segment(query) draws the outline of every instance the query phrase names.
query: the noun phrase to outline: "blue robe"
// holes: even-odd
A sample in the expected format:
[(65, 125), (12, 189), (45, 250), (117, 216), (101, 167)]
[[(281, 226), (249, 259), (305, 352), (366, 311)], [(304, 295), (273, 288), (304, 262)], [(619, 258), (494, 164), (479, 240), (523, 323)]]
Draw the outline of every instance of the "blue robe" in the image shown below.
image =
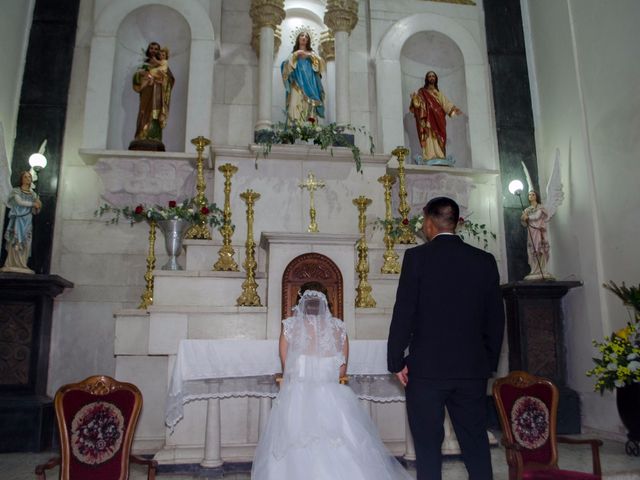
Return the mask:
[[(281, 71), (285, 88), (287, 109), (291, 120), (306, 121), (308, 117), (324, 117), (324, 91), (322, 86), (320, 73), (322, 61), (315, 53), (309, 52), (312, 56), (308, 58), (297, 58), (293, 52), (288, 59), (282, 62), (281, 67)], [(302, 96), (302, 100), (306, 104), (307, 108), (305, 112), (301, 112), (303, 118), (299, 118), (293, 117), (289, 111), (292, 94), (297, 89)]]
[(38, 196), (35, 192), (27, 193), (23, 192), (18, 186), (12, 190), (7, 203), (10, 208), (8, 225), (4, 237), (6, 241), (5, 247), (9, 253), (5, 266), (21, 269), (27, 269), (26, 263), (31, 254), (32, 232), (32, 224), (33, 210)]

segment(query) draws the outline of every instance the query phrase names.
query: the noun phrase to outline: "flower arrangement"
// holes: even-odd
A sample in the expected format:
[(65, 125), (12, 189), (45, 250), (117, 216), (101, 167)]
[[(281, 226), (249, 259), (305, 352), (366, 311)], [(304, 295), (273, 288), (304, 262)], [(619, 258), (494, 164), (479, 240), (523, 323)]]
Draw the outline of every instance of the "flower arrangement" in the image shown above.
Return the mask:
[(127, 218), (131, 224), (145, 220), (150, 221), (150, 220), (157, 221), (175, 219), (187, 220), (193, 224), (200, 223), (204, 220), (209, 226), (220, 227), (223, 222), (223, 213), (214, 202), (201, 207), (197, 205), (194, 198), (190, 199), (185, 199), (181, 204), (174, 200), (169, 201), (166, 206), (157, 205), (151, 206), (147, 206), (140, 204), (133, 208), (128, 206), (120, 208), (107, 204), (100, 206), (94, 213), (95, 216), (100, 217), (107, 215), (112, 215), (107, 223), (112, 224), (117, 224), (121, 216)]
[(596, 366), (592, 369), (587, 371), (585, 375), (596, 378), (594, 389), (602, 393), (606, 390), (612, 391), (616, 388), (620, 388), (631, 384), (640, 382), (640, 314), (637, 308), (639, 297), (639, 287), (626, 287), (623, 281), (621, 286), (616, 285), (613, 281), (603, 284), (603, 287), (613, 292), (627, 305), (635, 306), (634, 321), (628, 322), (626, 327), (613, 333), (609, 336), (606, 336), (602, 342), (593, 341), (593, 344), (597, 349), (601, 356), (592, 358)]
[(289, 121), (276, 123), (272, 129), (264, 129), (256, 132), (256, 143), (262, 146), (262, 153), (265, 158), (271, 151), (273, 144), (294, 144), (298, 139), (304, 142), (311, 142), (315, 145), (319, 145), (321, 149), (330, 151), (333, 156), (332, 147), (347, 147), (351, 150), (357, 171), (361, 173), (361, 157), (360, 150), (356, 145), (349, 141), (348, 132), (354, 133), (358, 132), (368, 136), (371, 154), (374, 150), (373, 138), (364, 127), (355, 127), (349, 124), (342, 126), (332, 123), (325, 125), (318, 125), (315, 118), (309, 117), (306, 122), (295, 122)]
[[(489, 238), (496, 240), (496, 234), (487, 229), (486, 223), (480, 224), (470, 221), (467, 215), (467, 219), (460, 216), (456, 232), (463, 240), (466, 238), (474, 238), (486, 250), (489, 245)], [(394, 240), (398, 238), (400, 234), (400, 228), (402, 224), (409, 225), (412, 231), (418, 236), (422, 238), (422, 228), (424, 221), (424, 217), (422, 213), (403, 220), (401, 217), (395, 217), (390, 221), (392, 226), (390, 235)], [(389, 222), (384, 219), (378, 219), (375, 224), (385, 231)]]

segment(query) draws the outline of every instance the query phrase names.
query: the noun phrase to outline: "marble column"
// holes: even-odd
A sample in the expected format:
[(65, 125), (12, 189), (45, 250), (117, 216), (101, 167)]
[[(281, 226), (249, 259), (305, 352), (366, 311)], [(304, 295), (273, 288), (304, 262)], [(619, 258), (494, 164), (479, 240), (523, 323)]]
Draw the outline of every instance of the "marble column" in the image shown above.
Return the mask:
[[(254, 36), (259, 34), (259, 48), (256, 52), (259, 58), (258, 80), (259, 84), (258, 95), (258, 118), (254, 131), (271, 128), (272, 78), (273, 61), (275, 50), (275, 31), (285, 17), (284, 0), (251, 0), (250, 15), (253, 21)], [(255, 49), (257, 42), (251, 42)]]
[(348, 38), (350, 33), (358, 22), (358, 2), (355, 0), (328, 0), (327, 5), (327, 9), (324, 18), (324, 23), (330, 28), (334, 35), (335, 41), (335, 66), (336, 124), (343, 125), (350, 123), (349, 86), (349, 49)]
[(261, 437), (266, 428), (272, 406), (272, 399), (269, 397), (261, 397), (259, 400), (259, 415), (258, 432), (259, 438)]
[[(207, 400), (207, 411), (205, 432), (204, 457), (200, 465), (206, 468), (213, 468), (221, 466), (223, 463), (221, 457), (221, 430), (220, 407), (220, 398), (211, 398)], [(215, 380), (206, 380), (211, 393), (219, 391), (220, 380)]]
[[(320, 54), (325, 61), (326, 65), (326, 78), (335, 78), (335, 39), (331, 31), (332, 30), (324, 30), (320, 36)], [(327, 94), (325, 100), (325, 122), (336, 122), (336, 96)], [(326, 90), (328, 90), (328, 85), (325, 84)]]

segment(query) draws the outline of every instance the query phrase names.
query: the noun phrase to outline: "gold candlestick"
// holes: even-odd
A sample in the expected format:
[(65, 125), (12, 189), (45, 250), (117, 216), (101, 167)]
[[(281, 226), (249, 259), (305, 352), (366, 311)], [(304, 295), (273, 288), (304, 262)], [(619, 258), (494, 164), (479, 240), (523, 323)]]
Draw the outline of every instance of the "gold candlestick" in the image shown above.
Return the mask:
[[(202, 136), (199, 136), (191, 140), (191, 143), (195, 145), (198, 154), (197, 159), (197, 172), (196, 195), (193, 201), (195, 207), (199, 210), (207, 206), (207, 199), (205, 195), (206, 185), (204, 174), (204, 165), (203, 152), (205, 147), (211, 144), (210, 140)], [(207, 225), (207, 221), (203, 218), (199, 223), (191, 226), (185, 235), (185, 239), (195, 239), (212, 240), (211, 233)]]
[(401, 216), (401, 222), (399, 226), (400, 233), (397, 240), (397, 243), (402, 244), (416, 244), (415, 233), (410, 229), (408, 216), (410, 209), (406, 199), (407, 195), (405, 180), (404, 160), (409, 151), (407, 148), (398, 146), (391, 153), (398, 158), (399, 197), (400, 199), (400, 204), (398, 210)]
[(372, 308), (376, 306), (376, 302), (371, 295), (372, 288), (368, 281), (369, 266), (368, 257), (368, 247), (366, 243), (366, 218), (365, 211), (367, 206), (371, 204), (372, 200), (363, 196), (353, 199), (353, 204), (358, 208), (359, 214), (359, 230), (361, 237), (358, 241), (356, 247), (358, 254), (358, 262), (356, 268), (359, 278), (358, 285), (356, 289), (356, 293), (355, 306), (361, 308)]
[(234, 227), (231, 223), (231, 210), (230, 203), (231, 181), (231, 176), (237, 172), (238, 168), (228, 163), (220, 166), (218, 169), (225, 177), (224, 190), (225, 197), (223, 215), (223, 224), (220, 230), (223, 240), (223, 244), (219, 251), (219, 257), (213, 268), (214, 271), (239, 271), (238, 266), (233, 257), (235, 252), (231, 244), (231, 237), (234, 231)]
[(385, 230), (384, 243), (386, 248), (383, 255), (384, 261), (383, 265), (381, 268), (381, 273), (386, 274), (396, 274), (400, 273), (401, 267), (398, 260), (399, 256), (394, 250), (395, 241), (390, 233), (393, 229), (391, 207), (391, 189), (396, 180), (393, 176), (386, 174), (378, 178), (378, 180), (384, 187), (385, 209), (386, 209), (385, 218)]
[(317, 181), (313, 173), (309, 171), (306, 181), (299, 184), (299, 187), (304, 190), (305, 189), (309, 190), (310, 196), (310, 223), (308, 227), (308, 232), (314, 233), (319, 231), (318, 226), (316, 222), (316, 212), (314, 204), (314, 194), (315, 190), (325, 187), (325, 183), (321, 181)]
[(141, 309), (146, 309), (153, 304), (154, 278), (153, 271), (155, 267), (155, 263), (156, 259), (155, 254), (156, 224), (155, 220), (151, 220), (149, 224), (149, 234), (148, 238), (149, 244), (147, 259), (146, 258), (147, 268), (144, 277), (146, 285), (145, 290), (141, 296), (141, 302), (138, 308)]
[(246, 254), (245, 260), (243, 266), (248, 276), (242, 284), (242, 293), (238, 298), (236, 302), (237, 306), (262, 306), (260, 298), (257, 292), (257, 283), (255, 279), (255, 272), (257, 265), (255, 258), (255, 243), (253, 238), (254, 204), (260, 197), (260, 194), (249, 189), (239, 195), (247, 205), (246, 217), (247, 221), (247, 238), (245, 246)]

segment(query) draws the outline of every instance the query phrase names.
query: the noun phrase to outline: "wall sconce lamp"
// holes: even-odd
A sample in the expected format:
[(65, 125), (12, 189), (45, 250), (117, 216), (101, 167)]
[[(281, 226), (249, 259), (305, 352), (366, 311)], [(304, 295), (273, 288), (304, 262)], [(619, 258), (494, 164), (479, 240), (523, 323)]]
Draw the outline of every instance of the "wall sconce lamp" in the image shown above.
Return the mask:
[(35, 184), (38, 178), (38, 172), (46, 167), (47, 163), (47, 160), (44, 154), (46, 148), (47, 140), (45, 139), (42, 143), (37, 153), (33, 153), (29, 158), (28, 162), (31, 168), (30, 173), (32, 177), (32, 183)]
[(518, 196), (521, 206), (524, 210), (524, 205), (522, 201), (521, 195), (523, 191), (524, 187), (523, 183), (519, 180), (516, 179), (511, 181), (508, 186), (508, 189), (511, 194)]

